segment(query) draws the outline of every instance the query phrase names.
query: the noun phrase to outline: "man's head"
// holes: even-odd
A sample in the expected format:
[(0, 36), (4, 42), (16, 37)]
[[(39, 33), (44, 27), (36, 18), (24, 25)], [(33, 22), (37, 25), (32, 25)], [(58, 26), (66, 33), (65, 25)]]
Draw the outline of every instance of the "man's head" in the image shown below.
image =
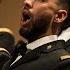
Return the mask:
[(69, 7), (67, 3), (68, 3), (67, 0), (25, 0), (24, 3), (22, 17), (21, 21), (21, 25), (20, 34), (24, 37), (30, 41), (28, 42), (31, 42), (39, 38), (47, 35), (58, 34), (59, 34), (59, 33), (61, 29), (60, 28), (63, 23), (64, 25), (64, 21), (67, 19), (69, 11)]

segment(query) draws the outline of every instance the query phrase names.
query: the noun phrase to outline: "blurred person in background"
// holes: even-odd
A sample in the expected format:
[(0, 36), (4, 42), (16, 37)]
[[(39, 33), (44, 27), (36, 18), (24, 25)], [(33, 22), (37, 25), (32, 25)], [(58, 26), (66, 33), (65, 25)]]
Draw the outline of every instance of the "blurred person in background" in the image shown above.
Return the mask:
[(9, 60), (11, 56), (12, 51), (14, 48), (15, 40), (14, 39), (14, 35), (12, 31), (10, 29), (6, 28), (0, 28), (0, 70), (2, 70), (3, 64)]

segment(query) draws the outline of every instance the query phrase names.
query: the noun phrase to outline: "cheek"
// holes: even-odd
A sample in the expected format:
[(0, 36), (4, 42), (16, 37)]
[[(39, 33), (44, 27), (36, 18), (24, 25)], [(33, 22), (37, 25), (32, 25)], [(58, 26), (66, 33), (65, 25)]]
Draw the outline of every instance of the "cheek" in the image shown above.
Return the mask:
[(34, 8), (33, 11), (33, 16), (36, 17), (40, 17), (38, 16), (42, 17), (46, 17), (50, 16), (50, 17), (54, 15), (54, 11), (48, 8), (42, 7), (36, 7), (38, 8)]
[(34, 15), (33, 17), (33, 21), (38, 23), (35, 23), (35, 24), (43, 22), (46, 23), (50, 23), (51, 19), (53, 15), (48, 9), (48, 11), (44, 10), (42, 10), (42, 11), (38, 9)]
[(54, 15), (54, 11), (45, 6), (41, 5), (43, 6), (39, 5), (35, 5), (37, 6), (33, 7), (32, 11), (33, 9), (33, 18), (32, 19), (34, 29), (35, 28), (39, 28), (37, 29), (41, 28), (40, 29), (43, 27), (47, 28), (46, 27), (46, 24), (48, 26), (50, 22), (53, 15)]
[(41, 15), (37, 16), (37, 17), (33, 19), (33, 28), (39, 31), (40, 29), (40, 31), (49, 27), (49, 25), (51, 18), (50, 17), (46, 18), (48, 17), (44, 15)]
[(54, 13), (54, 9), (50, 7), (51, 6), (47, 3), (35, 3), (32, 9), (34, 15), (35, 14), (36, 15), (44, 13), (44, 14), (48, 14), (47, 13), (52, 15)]

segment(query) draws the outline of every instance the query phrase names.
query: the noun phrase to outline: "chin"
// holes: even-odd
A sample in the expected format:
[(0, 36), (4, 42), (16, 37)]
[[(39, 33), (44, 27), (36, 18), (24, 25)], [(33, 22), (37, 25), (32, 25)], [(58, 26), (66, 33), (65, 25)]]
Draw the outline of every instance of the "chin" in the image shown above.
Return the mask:
[(29, 41), (29, 43), (35, 41), (40, 33), (38, 33), (38, 30), (35, 30), (33, 29), (29, 31), (30, 30), (25, 30), (22, 28), (20, 28), (19, 32), (21, 36)]
[(32, 40), (33, 35), (32, 34), (29, 30), (25, 30), (22, 28), (20, 28), (19, 32), (20, 36), (21, 36), (29, 41)]

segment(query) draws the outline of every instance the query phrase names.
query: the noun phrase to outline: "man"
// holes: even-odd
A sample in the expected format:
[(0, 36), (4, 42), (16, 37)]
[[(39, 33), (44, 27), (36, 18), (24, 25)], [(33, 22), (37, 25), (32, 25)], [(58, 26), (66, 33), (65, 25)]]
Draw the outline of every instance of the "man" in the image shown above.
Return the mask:
[[(21, 23), (20, 35), (24, 37), (28, 42), (27, 47), (29, 49), (31, 49), (31, 51), (27, 52), (26, 53), (24, 56), (20, 57), (20, 59), (16, 61), (16, 60), (10, 64), (9, 65), (9, 61), (6, 65), (5, 63), (6, 66), (3, 67), (3, 70), (6, 70), (6, 67), (7, 69), (8, 70), (21, 70), (19, 69), (24, 70), (70, 70), (69, 66), (70, 62), (70, 57), (69, 53), (63, 48), (66, 46), (65, 41), (69, 40), (68, 39), (68, 38), (65, 39), (61, 38), (60, 34), (62, 31), (62, 30), (67, 28), (69, 24), (69, 4), (68, 6), (69, 0), (25, 0), (24, 3), (22, 16)], [(59, 36), (59, 38), (57, 37)], [(7, 67), (8, 66), (8, 69)]]

